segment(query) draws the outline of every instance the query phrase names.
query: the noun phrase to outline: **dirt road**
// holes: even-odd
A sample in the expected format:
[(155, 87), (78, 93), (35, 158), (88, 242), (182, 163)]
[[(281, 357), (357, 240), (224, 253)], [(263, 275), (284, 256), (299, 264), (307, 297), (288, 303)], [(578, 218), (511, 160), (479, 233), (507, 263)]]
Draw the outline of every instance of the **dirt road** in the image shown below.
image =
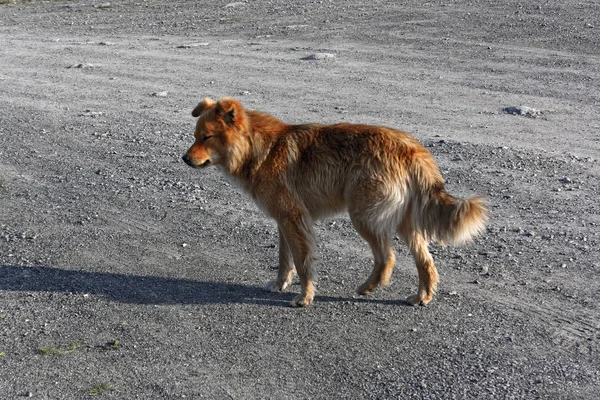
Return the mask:
[[(593, 1), (534, 2), (500, 1), (305, 1), (196, 2), (127, 0), (118, 2), (80, 1), (0, 2), (0, 398), (81, 399), (97, 396), (116, 399), (225, 398), (237, 399), (370, 398), (514, 398), (595, 399), (600, 389), (600, 204), (600, 5)], [(403, 300), (417, 289), (416, 269), (404, 245), (397, 240), (398, 257), (392, 285), (363, 298), (353, 292), (371, 270), (371, 253), (344, 215), (318, 223), (319, 283), (315, 305), (301, 311), (288, 306), (299, 285), (280, 295), (262, 291), (261, 286), (277, 274), (277, 229), (254, 204), (215, 170), (196, 171), (179, 160), (192, 141), (194, 122), (190, 111), (204, 96), (239, 98), (246, 107), (266, 111), (289, 123), (347, 121), (391, 126), (411, 132), (433, 152), (454, 195), (484, 194), (491, 202), (492, 219), (486, 233), (470, 246), (431, 249), (442, 278), (438, 294), (429, 307), (409, 307)], [(515, 106), (530, 106), (535, 112), (516, 116), (502, 110)]]

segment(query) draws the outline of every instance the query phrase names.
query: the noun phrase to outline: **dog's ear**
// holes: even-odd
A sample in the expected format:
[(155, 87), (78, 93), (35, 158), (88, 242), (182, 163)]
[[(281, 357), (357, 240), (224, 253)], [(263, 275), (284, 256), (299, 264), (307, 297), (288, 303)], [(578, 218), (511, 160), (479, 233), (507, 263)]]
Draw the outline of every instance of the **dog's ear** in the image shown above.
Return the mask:
[(216, 107), (216, 115), (224, 121), (227, 125), (233, 125), (239, 122), (243, 117), (243, 108), (240, 103), (236, 100), (231, 98), (222, 98), (217, 102)]
[(213, 107), (216, 103), (213, 99), (206, 97), (196, 106), (192, 112), (192, 116), (194, 117), (198, 117), (207, 109)]

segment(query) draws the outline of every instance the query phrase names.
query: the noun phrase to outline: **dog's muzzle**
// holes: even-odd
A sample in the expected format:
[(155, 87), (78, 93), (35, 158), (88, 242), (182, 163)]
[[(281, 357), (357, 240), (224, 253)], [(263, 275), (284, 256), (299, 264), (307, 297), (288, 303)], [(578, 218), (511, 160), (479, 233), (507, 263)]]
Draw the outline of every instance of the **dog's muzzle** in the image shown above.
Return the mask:
[(182, 160), (189, 166), (195, 168), (200, 168), (207, 167), (209, 164), (210, 166), (210, 160), (207, 160), (203, 163), (199, 165), (195, 164), (191, 159), (187, 153), (182, 157)]

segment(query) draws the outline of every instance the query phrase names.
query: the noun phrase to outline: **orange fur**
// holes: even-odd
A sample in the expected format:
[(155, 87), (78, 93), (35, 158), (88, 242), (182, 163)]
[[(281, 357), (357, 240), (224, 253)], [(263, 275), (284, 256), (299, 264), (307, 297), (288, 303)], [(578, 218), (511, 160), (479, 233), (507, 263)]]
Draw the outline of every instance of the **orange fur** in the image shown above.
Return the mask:
[(433, 240), (444, 244), (464, 242), (481, 232), (487, 219), (487, 209), (481, 196), (465, 200), (454, 198), (445, 191), (443, 178), (431, 154), (414, 138), (405, 132), (384, 127), (350, 124), (323, 125), (319, 124), (288, 125), (267, 114), (245, 109), (235, 99), (225, 98), (216, 101), (206, 98), (196, 106), (191, 115), (198, 117), (194, 142), (183, 158), (188, 165), (195, 167), (216, 165), (237, 182), (278, 225), (280, 238), (279, 260), (280, 266), (277, 278), (266, 285), (267, 290), (280, 291), (288, 287), (295, 269), (300, 280), (301, 292), (292, 302), (292, 306), (308, 306), (313, 300), (316, 275), (314, 267), (315, 241), (312, 221), (347, 209), (355, 229), (370, 244), (374, 257), (374, 268), (367, 281), (358, 288), (359, 294), (368, 294), (379, 285), (388, 285), (395, 261), (390, 242), (396, 232), (403, 238), (414, 257), (419, 275), (419, 292), (407, 300), (412, 304), (426, 304), (432, 299), (438, 280), (438, 274), (427, 246)]

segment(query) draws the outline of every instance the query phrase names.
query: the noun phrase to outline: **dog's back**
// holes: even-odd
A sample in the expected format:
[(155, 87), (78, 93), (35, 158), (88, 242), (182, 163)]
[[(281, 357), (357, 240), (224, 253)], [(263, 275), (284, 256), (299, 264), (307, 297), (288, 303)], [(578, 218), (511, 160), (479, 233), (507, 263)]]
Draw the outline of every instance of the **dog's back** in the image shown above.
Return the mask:
[(458, 243), (466, 241), (483, 229), (486, 213), (483, 199), (478, 197), (466, 200), (456, 199), (445, 191), (443, 178), (430, 152), (413, 137), (405, 132), (383, 127), (352, 124), (320, 125), (289, 125), (281, 143), (285, 148), (287, 167), (285, 172), (288, 183), (296, 192), (315, 219), (354, 206), (358, 203), (363, 205), (362, 213), (371, 215), (371, 220), (389, 234), (394, 233), (407, 211), (411, 212), (413, 225), (429, 239), (444, 243)]

